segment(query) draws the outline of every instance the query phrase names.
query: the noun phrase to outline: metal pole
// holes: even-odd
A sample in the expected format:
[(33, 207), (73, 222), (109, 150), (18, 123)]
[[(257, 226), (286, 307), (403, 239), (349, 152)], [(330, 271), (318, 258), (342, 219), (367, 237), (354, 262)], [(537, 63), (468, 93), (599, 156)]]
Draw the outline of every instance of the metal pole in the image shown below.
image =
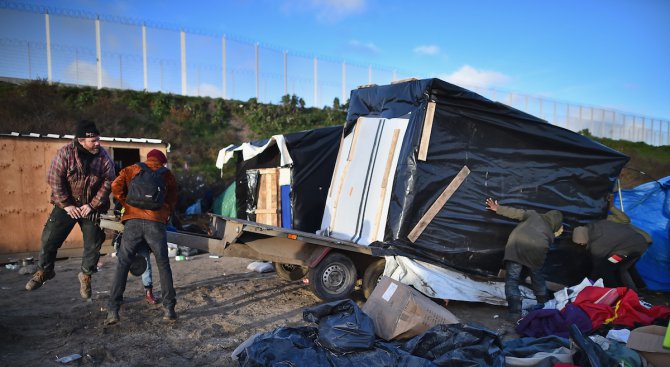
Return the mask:
[(187, 95), (187, 81), (186, 58), (186, 41), (185, 32), (181, 30), (180, 34), (181, 54), (181, 77), (182, 91), (182, 95)]
[(394, 83), (397, 79), (397, 73), (395, 69), (394, 69), (392, 73), (392, 80)]
[(148, 78), (147, 55), (147, 50), (146, 31), (146, 27), (144, 23), (141, 28), (142, 30), (142, 41), (143, 63), (143, 80), (144, 90), (147, 91), (148, 89)]
[(53, 79), (52, 78), (52, 69), (51, 48), (50, 25), (50, 20), (48, 12), (45, 12), (45, 17), (46, 39), (47, 62), (47, 80), (50, 85)]
[(29, 78), (32, 79), (32, 74), (31, 57), (30, 46), (30, 42), (28, 42), (27, 45), (28, 63)]
[(346, 103), (346, 62), (343, 61), (342, 64), (342, 104)]
[(75, 62), (76, 80), (77, 84), (79, 84), (79, 79), (80, 81), (79, 75), (79, 71), (78, 54), (78, 49), (75, 49)]
[(368, 84), (372, 84), (372, 69), (371, 65), (369, 65), (368, 72)]
[(317, 107), (318, 102), (317, 101), (318, 95), (317, 91), (318, 79), (318, 61), (316, 57), (314, 59), (314, 107)]
[(226, 43), (226, 39), (225, 34), (222, 38), (222, 82), (223, 98), (226, 99), (227, 97), (227, 79), (226, 48), (227, 48)]
[(102, 90), (102, 73), (101, 52), (100, 29), (100, 22), (98, 16), (95, 21), (96, 37), (96, 46), (97, 68), (97, 88)]
[(123, 70), (122, 59), (122, 55), (119, 55), (119, 66), (120, 84), (120, 89), (123, 89)]
[(287, 64), (288, 66), (287, 52), (288, 51), (284, 50), (284, 95), (288, 95), (288, 77)]
[(259, 100), (259, 43), (255, 43), (255, 57), (256, 77), (256, 99)]

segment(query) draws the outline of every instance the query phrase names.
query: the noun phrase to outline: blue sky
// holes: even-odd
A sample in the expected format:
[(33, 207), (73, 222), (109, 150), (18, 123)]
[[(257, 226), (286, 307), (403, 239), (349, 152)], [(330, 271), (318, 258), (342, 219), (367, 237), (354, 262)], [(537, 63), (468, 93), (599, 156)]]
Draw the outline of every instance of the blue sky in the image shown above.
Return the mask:
[(17, 1), (17, 2), (77, 10), (182, 27), (188, 30), (202, 30), (215, 34), (224, 34), (281, 49), (329, 58), (381, 66), (419, 77), (438, 77), (459, 84), (496, 88), (586, 105), (600, 106), (649, 117), (670, 120), (670, 0), (602, 0), (524, 1), (520, 0), (490, 1), (311, 0), (174, 1), (170, 0), (116, 1), (87, 0), (49, 1)]

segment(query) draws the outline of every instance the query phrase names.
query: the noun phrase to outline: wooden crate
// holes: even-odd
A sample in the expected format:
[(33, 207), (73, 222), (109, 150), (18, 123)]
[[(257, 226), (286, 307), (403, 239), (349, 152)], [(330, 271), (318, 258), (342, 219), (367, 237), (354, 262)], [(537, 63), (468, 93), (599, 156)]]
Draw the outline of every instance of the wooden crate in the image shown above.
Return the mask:
[(256, 222), (274, 226), (281, 227), (281, 198), (279, 182), (279, 168), (268, 168), (266, 169), (259, 169), (258, 198), (256, 212)]

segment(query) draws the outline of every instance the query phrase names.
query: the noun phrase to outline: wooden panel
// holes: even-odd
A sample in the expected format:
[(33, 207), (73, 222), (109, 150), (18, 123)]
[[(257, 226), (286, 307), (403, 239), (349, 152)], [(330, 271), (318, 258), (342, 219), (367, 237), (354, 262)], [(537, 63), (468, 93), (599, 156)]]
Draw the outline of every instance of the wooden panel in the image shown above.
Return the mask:
[(269, 168), (267, 169), (259, 169), (259, 192), (256, 213), (256, 222), (279, 227), (281, 223), (281, 196), (279, 192), (279, 168)]
[(470, 172), (469, 167), (464, 166), (438, 198), (420, 220), (407, 237), (413, 244), (423, 231), (456, 190), (458, 189)]
[(384, 205), (385, 201), (384, 201), (388, 187), (389, 181), (390, 170), (393, 164), (393, 159), (400, 132), (400, 129), (394, 129), (391, 144), (389, 150), (386, 164), (382, 181), (382, 185), (379, 198), (377, 210), (375, 215), (374, 226), (372, 232), (373, 236), (378, 233), (382, 212)]

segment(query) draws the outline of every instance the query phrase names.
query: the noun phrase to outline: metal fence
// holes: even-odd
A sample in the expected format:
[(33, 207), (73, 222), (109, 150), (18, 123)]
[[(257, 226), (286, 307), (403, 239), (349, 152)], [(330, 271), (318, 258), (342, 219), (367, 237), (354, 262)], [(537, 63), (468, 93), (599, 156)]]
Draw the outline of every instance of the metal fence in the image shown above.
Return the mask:
[[(276, 103), (286, 94), (300, 96), (309, 106), (320, 107), (333, 104), (334, 97), (345, 103), (351, 89), (367, 84), (385, 84), (408, 77), (427, 77), (395, 69), (297, 53), (242, 39), (200, 31), (187, 31), (160, 25), (148, 26), (140, 21), (0, 1), (0, 73), (1, 77), (23, 79), (45, 79), (49, 81), (102, 88), (116, 88), (243, 100), (255, 97), (261, 102)], [(588, 129), (594, 136), (644, 142), (651, 145), (670, 145), (670, 121), (625, 113), (615, 110), (558, 101), (542, 97), (468, 85), (461, 85), (491, 99), (501, 102), (573, 131)]]

